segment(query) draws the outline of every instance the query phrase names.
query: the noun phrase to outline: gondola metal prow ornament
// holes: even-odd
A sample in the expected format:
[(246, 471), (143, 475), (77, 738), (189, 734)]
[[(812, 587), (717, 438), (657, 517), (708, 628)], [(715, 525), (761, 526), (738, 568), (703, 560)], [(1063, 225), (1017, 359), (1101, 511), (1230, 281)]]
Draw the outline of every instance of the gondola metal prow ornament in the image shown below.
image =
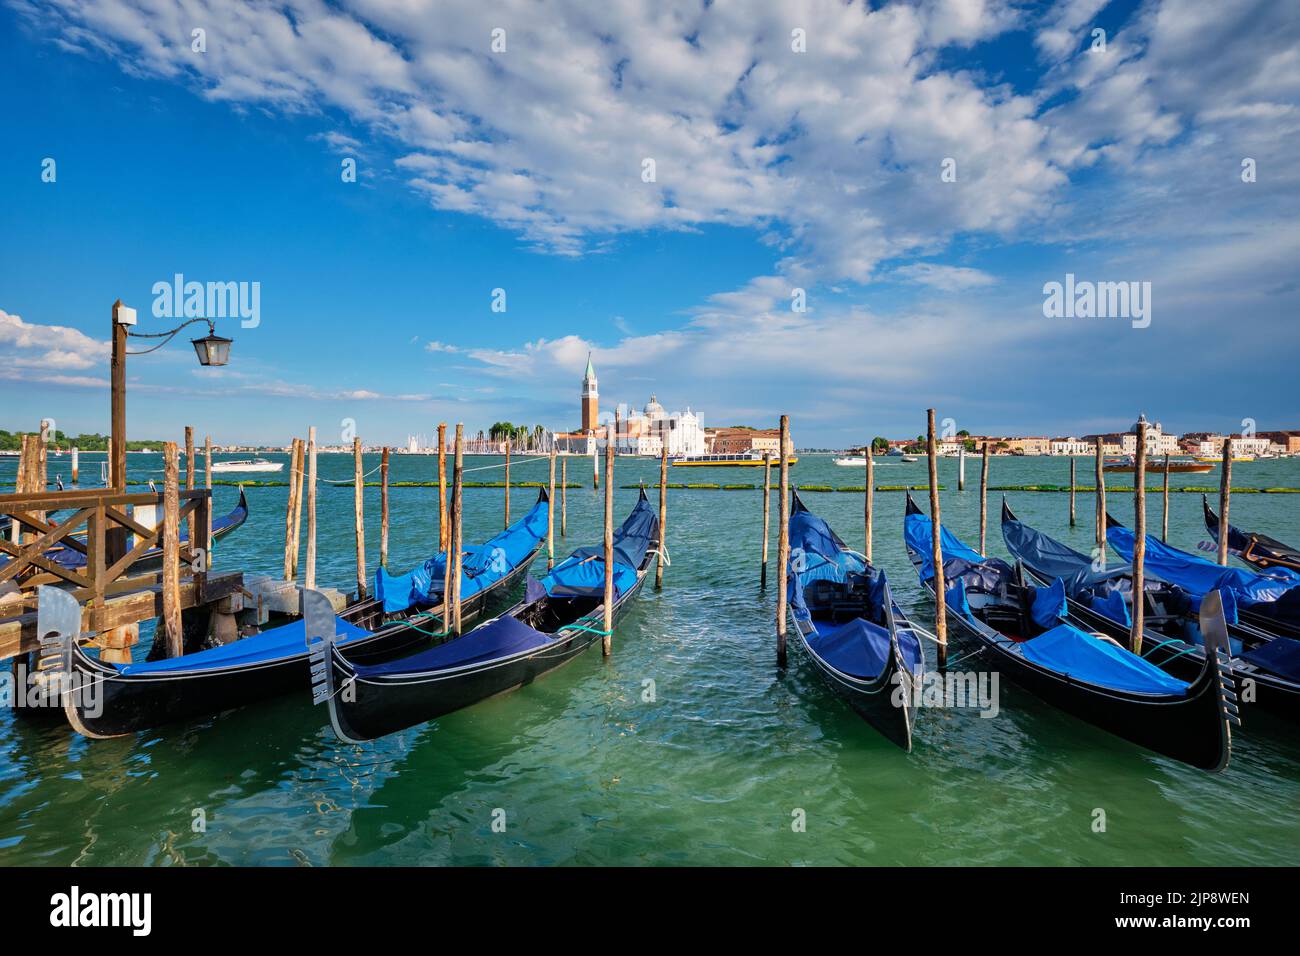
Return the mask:
[(336, 617), (329, 599), (317, 590), (304, 589), (302, 597), (302, 603), (305, 637), (309, 658), (313, 706), (329, 701), (334, 693), (332, 668), (329, 659), (336, 632)]
[(1218, 666), (1220, 696), (1223, 702), (1223, 708), (1229, 722), (1241, 727), (1241, 722), (1230, 661), (1226, 649), (1230, 647), (1229, 638), (1223, 607), (1221, 591), (1216, 589), (1207, 593), (1202, 600), (1199, 617), (1201, 630), (1207, 652), (1212, 654)]
[(52, 689), (60, 698), (68, 688), (71, 671), (71, 645), (80, 637), (82, 616), (79, 603), (65, 590), (49, 585), (38, 586), (37, 632), (40, 647), (36, 667), (40, 680), (44, 682), (47, 699)]

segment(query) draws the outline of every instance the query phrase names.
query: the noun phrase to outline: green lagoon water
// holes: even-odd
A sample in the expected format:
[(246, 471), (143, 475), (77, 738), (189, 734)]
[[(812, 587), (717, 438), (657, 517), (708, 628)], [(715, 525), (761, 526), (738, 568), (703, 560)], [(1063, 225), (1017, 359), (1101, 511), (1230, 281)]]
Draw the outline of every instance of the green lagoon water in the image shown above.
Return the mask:
[[(1193, 771), (1090, 728), (1003, 682), (1000, 715), (984, 720), (973, 711), (924, 710), (910, 756), (889, 745), (824, 688), (795, 647), (784, 674), (774, 666), (774, 589), (757, 590), (762, 497), (758, 491), (670, 491), (666, 588), (644, 590), (615, 634), (613, 658), (603, 661), (598, 648), (532, 686), (374, 743), (356, 747), (337, 741), (307, 693), (117, 740), (89, 741), (63, 727), (0, 717), (0, 865), (230, 864), (245, 865), (434, 864), (918, 864), (1187, 865), (1294, 864), (1300, 856), (1300, 750), (1295, 727), (1261, 718), (1234, 732), (1232, 765), (1218, 777)], [(216, 550), (217, 568), (279, 573), (286, 488), (251, 488), (249, 522)], [(393, 489), (390, 566), (398, 572), (426, 558), (436, 541), (436, 489)], [(321, 487), (319, 580), (349, 590), (354, 579), (351, 487)], [(901, 543), (902, 493), (878, 493), (875, 554), (902, 604), (922, 619), (933, 613), (914, 580)], [(1020, 517), (1085, 551), (1090, 545), (1090, 500), (1080, 496), (1080, 527), (1067, 528), (1067, 495), (1017, 492), (1008, 496)], [(1300, 542), (1300, 495), (1239, 495), (1233, 500), (1233, 523)], [(585, 460), (570, 460), (569, 531), (556, 553), (599, 541), (602, 505)], [(978, 536), (978, 460), (971, 459), (966, 493), (956, 492), (956, 460), (941, 462), (944, 522), (967, 541)], [(851, 544), (862, 547), (862, 495), (809, 492), (804, 499)], [(992, 484), (1066, 483), (1069, 462), (1056, 459), (994, 459)], [(482, 540), (501, 527), (501, 490), (466, 489), (466, 541)], [(1205, 538), (1198, 495), (1172, 495), (1171, 542), (1189, 549)], [(1300, 487), (1300, 459), (1237, 465), (1238, 485)], [(805, 456), (792, 473), (797, 484), (861, 485), (861, 472), (834, 466), (828, 456)], [(672, 481), (759, 482), (750, 470), (675, 469)], [(877, 484), (924, 484), (924, 461), (880, 465)], [(392, 480), (429, 480), (435, 458), (395, 457)], [(657, 480), (657, 462), (619, 459), (617, 484)], [(378, 489), (367, 490), (369, 566), (378, 561)], [(350, 479), (351, 456), (321, 455), (322, 478)], [(161, 477), (159, 456), (131, 455), (132, 477)], [(1131, 494), (1112, 494), (1111, 509), (1120, 519), (1132, 516)], [(519, 463), (514, 477), (544, 479), (545, 463)], [(1174, 485), (1217, 485), (1216, 472), (1175, 478)], [(217, 514), (235, 504), (236, 488), (215, 489)], [(619, 519), (633, 505), (636, 491), (616, 492)], [(996, 522), (989, 536), (991, 553), (1006, 556)], [(516, 515), (528, 507), (535, 492), (516, 489)], [(84, 455), (83, 474), (97, 474), (100, 456)], [(0, 483), (13, 481), (12, 459), (0, 461)], [(206, 815), (206, 832), (191, 831), (196, 809)], [(1092, 829), (1098, 807), (1107, 815), (1104, 834)], [(50, 474), (68, 471), (67, 459), (53, 459)], [(800, 809), (807, 819), (803, 833), (791, 827)], [(471, 457), (470, 469), (496, 461)]]

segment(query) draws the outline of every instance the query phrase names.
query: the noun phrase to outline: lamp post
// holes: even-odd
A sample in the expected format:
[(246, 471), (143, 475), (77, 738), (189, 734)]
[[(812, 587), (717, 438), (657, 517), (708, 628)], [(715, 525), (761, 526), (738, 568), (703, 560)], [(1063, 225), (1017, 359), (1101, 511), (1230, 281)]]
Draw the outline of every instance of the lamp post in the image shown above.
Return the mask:
[[(118, 299), (112, 306), (111, 399), (111, 428), (109, 450), (109, 487), (123, 493), (126, 487), (126, 356), (132, 354), (146, 354), (163, 347), (184, 328), (198, 322), (208, 323), (208, 335), (191, 341), (202, 366), (222, 366), (228, 363), (231, 339), (216, 335), (213, 323), (205, 318), (192, 319), (167, 332), (159, 333), (138, 333), (130, 330), (138, 323), (136, 310), (126, 306)], [(126, 528), (108, 529), (106, 545), (109, 563), (114, 562), (126, 553)], [(127, 352), (127, 337), (163, 339), (158, 345), (135, 352)]]

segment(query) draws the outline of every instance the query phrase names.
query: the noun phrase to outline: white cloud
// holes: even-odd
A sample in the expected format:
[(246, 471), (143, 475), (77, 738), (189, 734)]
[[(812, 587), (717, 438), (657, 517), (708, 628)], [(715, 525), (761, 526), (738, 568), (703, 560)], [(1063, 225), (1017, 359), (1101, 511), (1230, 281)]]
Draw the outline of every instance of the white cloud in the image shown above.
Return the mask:
[[(395, 165), (434, 207), (488, 217), (548, 251), (578, 256), (619, 232), (652, 228), (687, 229), (717, 223), (765, 228), (777, 223), (789, 233), (784, 271), (794, 277), (867, 280), (882, 258), (900, 256), (962, 229), (1005, 230), (1037, 215), (1045, 197), (1065, 180), (1045, 158), (1045, 131), (1034, 121), (1034, 103), (961, 72), (934, 69), (934, 53), (945, 45), (966, 45), (1016, 25), (1018, 9), (1004, 0), (900, 0), (878, 8), (819, 0), (741, 6), (680, 0), (661, 4), (565, 2), (444, 3), (431, 0), (294, 0), (290, 15), (276, 5), (185, 0), (55, 0), (28, 13), (69, 42), (107, 51), (141, 71), (189, 81), (206, 97), (297, 112), (340, 111), (392, 141), (401, 154)], [(188, 48), (189, 24), (208, 23), (208, 53), (196, 57)], [(940, 186), (940, 161), (955, 156), (963, 172), (957, 188)], [(489, 50), (491, 29), (507, 28), (507, 52)], [(807, 53), (792, 52), (790, 38), (793, 27), (807, 31)], [(641, 180), (645, 158), (656, 160), (656, 182)]]
[(928, 262), (910, 265), (894, 270), (894, 274), (902, 278), (936, 288), (942, 291), (953, 292), (994, 285), (998, 280), (989, 273), (974, 268), (950, 266)]
[(108, 354), (108, 343), (96, 341), (75, 328), (26, 322), (21, 317), (0, 310), (0, 345), (5, 346), (7, 363), (15, 367), (70, 370), (83, 370), (104, 362)]

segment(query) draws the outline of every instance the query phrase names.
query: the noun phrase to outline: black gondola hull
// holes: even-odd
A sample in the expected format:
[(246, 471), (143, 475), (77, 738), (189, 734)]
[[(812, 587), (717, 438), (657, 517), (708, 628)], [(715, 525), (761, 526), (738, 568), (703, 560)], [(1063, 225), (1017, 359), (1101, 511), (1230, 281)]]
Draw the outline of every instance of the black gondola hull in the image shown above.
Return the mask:
[[(603, 621), (603, 610), (599, 608), (577, 622), (588, 629), (562, 633), (554, 642), (504, 659), (497, 659), (447, 671), (358, 680), (350, 666), (353, 655), (346, 649), (330, 646), (328, 666), (332, 669), (331, 685), (335, 693), (330, 705), (331, 717), (336, 733), (343, 739), (358, 742), (376, 739), (441, 717), (491, 697), (519, 689), (576, 658), (601, 638), (598, 631)], [(648, 571), (641, 570), (635, 585), (615, 601), (613, 619), (617, 623), (643, 584)], [(524, 605), (519, 604), (504, 615), (515, 615)]]
[[(70, 666), (76, 685), (86, 689), (65, 701), (64, 713), (77, 732), (94, 739), (120, 736), (166, 723), (206, 717), (265, 699), (305, 689), (310, 684), (308, 653), (305, 642), (301, 653), (278, 661), (164, 674), (125, 674), (87, 655), (79, 646), (70, 648)], [(430, 638), (420, 627), (398, 623), (369, 637), (359, 638), (349, 645), (349, 652), (358, 660), (373, 662), (406, 655), (427, 644)], [(470, 622), (503, 601), (512, 584), (517, 583), (540, 551), (540, 542), (529, 557), (495, 583), (462, 602), (462, 618)], [(351, 618), (375, 608), (373, 600), (346, 609), (341, 616)]]

